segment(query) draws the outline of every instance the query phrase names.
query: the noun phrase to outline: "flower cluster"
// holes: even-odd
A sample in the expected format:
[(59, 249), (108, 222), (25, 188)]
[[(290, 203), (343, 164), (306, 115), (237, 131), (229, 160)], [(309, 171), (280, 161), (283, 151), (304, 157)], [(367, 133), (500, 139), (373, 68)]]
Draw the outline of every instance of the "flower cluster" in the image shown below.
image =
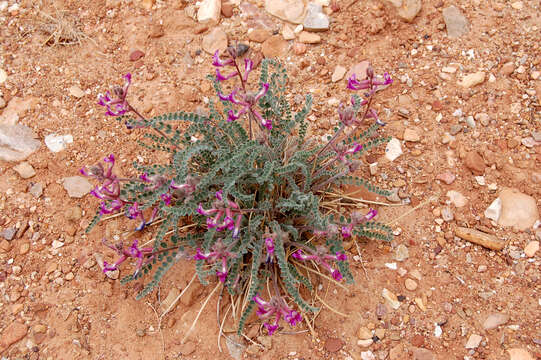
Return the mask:
[(98, 104), (107, 108), (106, 115), (111, 116), (119, 116), (123, 115), (127, 112), (132, 110), (131, 106), (127, 103), (127, 96), (128, 90), (131, 84), (131, 75), (132, 74), (128, 73), (123, 77), (124, 81), (124, 86), (122, 87), (117, 86), (113, 88), (114, 99), (111, 97), (111, 93), (108, 91), (104, 94), (98, 94)]
[[(361, 103), (356, 105), (362, 106), (369, 105), (370, 103), (369, 99), (380, 89), (384, 86), (392, 84), (393, 80), (387, 72), (383, 74), (383, 80), (378, 80), (374, 75), (373, 69), (369, 67), (366, 72), (367, 78), (363, 80), (358, 80), (355, 73), (352, 74), (348, 80), (347, 88), (354, 91), (363, 90), (369, 90), (364, 93), (365, 99), (361, 101)], [(358, 120), (355, 116), (355, 111), (353, 107), (355, 104), (356, 106), (354, 96), (351, 99), (351, 106), (345, 106), (342, 104), (339, 105), (338, 112), (340, 121), (346, 126), (359, 125), (361, 120), (368, 119), (373, 119), (381, 126), (386, 125), (379, 118), (377, 113), (373, 108), (368, 108), (363, 119)]]
[[(213, 64), (216, 68), (216, 80), (223, 81), (239, 76), (242, 84), (242, 90), (238, 89), (233, 90), (229, 95), (219, 93), (218, 95), (221, 100), (231, 102), (232, 104), (242, 106), (238, 111), (228, 110), (228, 117), (227, 121), (231, 122), (239, 119), (242, 115), (246, 114), (257, 119), (259, 125), (269, 130), (272, 129), (272, 120), (263, 118), (260, 112), (255, 109), (255, 105), (267, 92), (269, 88), (269, 83), (262, 83), (260, 89), (257, 93), (246, 90), (245, 85), (249, 75), (253, 68), (253, 61), (250, 59), (244, 59), (244, 72), (242, 75), (236, 61), (236, 52), (232, 48), (228, 48), (231, 57), (225, 60), (220, 59), (219, 50), (216, 51), (213, 57)], [(231, 66), (237, 68), (233, 72), (225, 76), (221, 74), (219, 67)]]
[(236, 254), (232, 253), (230, 250), (235, 243), (231, 244), (227, 247), (223, 242), (221, 238), (215, 242), (210, 252), (202, 253), (200, 248), (196, 248), (196, 254), (194, 257), (195, 260), (205, 260), (210, 263), (214, 263), (221, 260), (221, 269), (216, 271), (216, 275), (221, 282), (224, 283), (227, 277), (228, 273), (228, 268), (227, 263), (228, 259), (236, 257)]
[(133, 258), (137, 259), (136, 264), (134, 276), (138, 274), (142, 267), (145, 263), (144, 258), (147, 255), (151, 255), (147, 258), (146, 262), (150, 261), (152, 257), (153, 248), (150, 247), (146, 248), (139, 248), (137, 239), (134, 240), (131, 246), (127, 249), (120, 243), (113, 245), (106, 241), (106, 238), (101, 241), (108, 247), (115, 251), (115, 252), (121, 256), (111, 265), (104, 261), (103, 266), (104, 264), (103, 272), (106, 273), (112, 271), (117, 270), (119, 265), (129, 258)]
[(261, 319), (266, 320), (273, 318), (275, 318), (271, 325), (268, 321), (263, 324), (267, 330), (269, 335), (271, 335), (278, 329), (278, 322), (281, 317), (292, 326), (293, 326), (302, 321), (302, 316), (296, 311), (289, 307), (282, 296), (274, 296), (268, 301), (263, 300), (258, 294), (253, 299), (258, 306), (257, 314)]
[(223, 192), (222, 190), (215, 192), (216, 200), (213, 205), (213, 208), (206, 211), (200, 203), (196, 211), (200, 214), (207, 217), (206, 223), (208, 228), (215, 228), (219, 232), (225, 230), (233, 231), (232, 236), (234, 239), (238, 238), (240, 230), (240, 226), (242, 219), (242, 213), (239, 208), (238, 204), (230, 200), (224, 200), (222, 196)]
[(370, 209), (370, 211), (365, 215), (364, 215), (357, 211), (357, 212), (352, 213), (351, 220), (349, 224), (342, 227), (342, 236), (345, 238), (351, 237), (354, 226), (367, 222), (371, 220), (376, 216), (378, 212), (374, 209)]
[(176, 184), (173, 180), (169, 180), (163, 176), (156, 175), (150, 176), (144, 172), (138, 179), (126, 179), (120, 178), (112, 172), (115, 164), (115, 156), (111, 154), (102, 160), (109, 165), (107, 169), (100, 163), (93, 166), (80, 168), (80, 173), (85, 176), (94, 178), (100, 182), (90, 193), (102, 201), (100, 205), (100, 214), (103, 215), (112, 213), (118, 211), (124, 207), (129, 205), (126, 211), (126, 216), (131, 219), (140, 219), (141, 223), (135, 229), (140, 230), (154, 221), (158, 213), (159, 207), (155, 206), (153, 210), (149, 221), (146, 221), (141, 206), (137, 201), (131, 202), (121, 198), (121, 181), (140, 181), (149, 185), (144, 190), (155, 190), (161, 188), (169, 182), (169, 187), (159, 196), (164, 204), (170, 206), (173, 198), (171, 192), (180, 199), (189, 198), (195, 190), (199, 179), (188, 176), (183, 184)]
[(346, 255), (336, 251), (335, 255), (331, 255), (326, 247), (322, 246), (318, 246), (312, 254), (308, 255), (304, 254), (302, 250), (299, 249), (291, 255), (294, 258), (303, 261), (307, 261), (311, 260), (327, 269), (331, 274), (334, 279), (338, 281), (342, 280), (342, 275), (339, 270), (332, 267), (328, 262), (331, 261), (346, 261), (347, 259)]

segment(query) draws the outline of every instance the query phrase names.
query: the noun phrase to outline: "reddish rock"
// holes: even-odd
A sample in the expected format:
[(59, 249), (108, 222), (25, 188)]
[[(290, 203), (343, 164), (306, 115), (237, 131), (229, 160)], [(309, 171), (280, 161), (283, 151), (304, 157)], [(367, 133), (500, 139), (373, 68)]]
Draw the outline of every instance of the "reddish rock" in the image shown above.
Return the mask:
[(233, 4), (229, 3), (222, 3), (221, 8), (221, 13), (225, 18), (229, 18), (232, 17), (234, 8)]
[(432, 110), (435, 111), (441, 111), (443, 109), (443, 105), (441, 101), (437, 100), (435, 100), (432, 104)]
[(413, 359), (416, 360), (434, 360), (435, 358), (432, 352), (426, 349), (422, 348), (418, 348), (413, 350)]
[(145, 54), (145, 53), (139, 50), (135, 50), (131, 52), (129, 56), (130, 61), (136, 61), (142, 58)]
[(255, 42), (259, 43), (263, 43), (265, 41), (272, 35), (268, 30), (261, 28), (257, 28), (250, 32), (248, 35), (249, 40)]
[(325, 343), (325, 345), (324, 346), (326, 351), (331, 352), (333, 353), (338, 351), (343, 347), (343, 343), (340, 339), (336, 338), (329, 338)]
[(425, 340), (424, 336), (418, 334), (414, 336), (413, 337), (411, 341), (412, 345), (416, 347), (420, 347), (424, 345)]
[(26, 325), (18, 322), (12, 322), (8, 327), (4, 329), (0, 338), (0, 353), (2, 352), (10, 346), (20, 340), (26, 336), (28, 329)]
[(466, 154), (465, 160), (464, 158), (465, 165), (468, 169), (472, 171), (473, 174), (478, 175), (483, 175), (485, 170), (485, 164), (484, 160), (481, 156), (477, 151), (471, 151)]
[(454, 181), (456, 178), (456, 176), (452, 173), (448, 171), (437, 175), (436, 179), (444, 182), (448, 185), (449, 185), (454, 182)]
[(276, 35), (267, 39), (262, 45), (262, 53), (268, 58), (273, 58), (275, 57), (280, 58), (284, 57), (287, 53), (289, 45), (280, 35)]

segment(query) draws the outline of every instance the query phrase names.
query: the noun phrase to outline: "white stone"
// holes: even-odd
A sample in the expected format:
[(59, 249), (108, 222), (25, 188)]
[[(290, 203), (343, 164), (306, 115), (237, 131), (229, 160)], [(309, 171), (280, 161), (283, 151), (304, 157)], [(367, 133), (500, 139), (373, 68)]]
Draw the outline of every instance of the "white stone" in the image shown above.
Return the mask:
[(376, 358), (374, 354), (370, 351), (365, 351), (367, 352), (361, 352), (361, 360), (376, 360)]
[(457, 208), (462, 207), (466, 205), (468, 201), (466, 197), (459, 192), (454, 190), (449, 190), (446, 195), (449, 197), (451, 203), (453, 203)]
[(61, 135), (52, 134), (45, 136), (45, 143), (49, 150), (53, 152), (57, 152), (61, 151), (65, 149), (67, 144), (73, 143), (73, 137), (71, 134), (65, 135)]
[(395, 262), (391, 263), (385, 263), (385, 266), (390, 269), (393, 270), (397, 270), (397, 263), (393, 263)]
[(82, 98), (85, 94), (85, 93), (79, 86), (75, 85), (73, 86), (71, 86), (68, 90), (70, 94), (71, 95), (77, 98)]
[(340, 65), (338, 65), (336, 66), (331, 79), (333, 83), (340, 81), (344, 76), (347, 70), (346, 68)]
[(221, 0), (203, 0), (200, 5), (198, 10), (197, 15), (198, 22), (203, 23), (211, 22), (218, 23), (220, 19), (221, 5)]
[(286, 24), (285, 23), (282, 29), (282, 35), (285, 40), (294, 40), (296, 37), (296, 35), (290, 25)]
[(60, 248), (64, 246), (64, 243), (58, 240), (54, 240), (52, 243), (52, 247), (55, 249), (56, 249)]
[(392, 307), (392, 308), (396, 310), (400, 307), (400, 303), (397, 298), (396, 295), (387, 289), (385, 288), (383, 288), (381, 296), (386, 300), (388, 305)]
[(69, 196), (73, 198), (80, 198), (87, 194), (92, 190), (93, 186), (86, 178), (79, 176), (68, 177), (63, 179), (63, 186), (68, 193)]
[(475, 73), (467, 75), (460, 81), (457, 83), (461, 86), (465, 88), (469, 88), (480, 84), (484, 82), (486, 76), (485, 72), (481, 71)]
[(522, 193), (515, 189), (505, 189), (500, 192), (499, 197), (501, 200), (501, 214), (498, 220), (498, 224), (501, 226), (505, 226), (516, 227), (522, 231), (532, 227), (539, 218), (539, 211), (537, 207), (536, 200), (530, 196)]
[(497, 222), (500, 216), (502, 207), (501, 200), (500, 198), (496, 198), (485, 211), (484, 213), (485, 217), (494, 221)]
[(308, 3), (307, 9), (305, 17), (303, 23), (304, 29), (312, 31), (324, 31), (329, 29), (329, 18), (323, 13), (321, 5), (314, 3)]
[(466, 349), (474, 349), (478, 347), (482, 340), (483, 339), (482, 336), (476, 334), (472, 334), (468, 339), (468, 340), (465, 346)]
[(368, 339), (364, 340), (359, 340), (357, 341), (357, 345), (361, 347), (370, 347), (368, 346), (372, 345), (373, 341), (372, 339)]
[(0, 84), (4, 83), (7, 79), (7, 75), (6, 71), (0, 68)]
[(272, 15), (291, 23), (297, 24), (301, 24), (306, 14), (306, 0), (265, 0), (265, 10)]
[(393, 161), (399, 157), (403, 152), (401, 148), (401, 145), (399, 140), (395, 138), (392, 138), (389, 142), (386, 147), (385, 153), (385, 157), (390, 161)]

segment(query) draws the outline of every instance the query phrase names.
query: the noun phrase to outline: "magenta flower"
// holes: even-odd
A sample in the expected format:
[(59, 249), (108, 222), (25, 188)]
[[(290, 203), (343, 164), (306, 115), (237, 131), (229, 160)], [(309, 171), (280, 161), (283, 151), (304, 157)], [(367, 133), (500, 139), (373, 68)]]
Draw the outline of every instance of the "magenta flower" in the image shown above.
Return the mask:
[(342, 236), (345, 238), (351, 237), (354, 226), (367, 222), (371, 220), (376, 216), (377, 216), (378, 211), (374, 209), (370, 209), (370, 211), (365, 215), (359, 212), (354, 212), (351, 216), (351, 223), (348, 224), (342, 227)]
[(267, 252), (269, 256), (273, 256), (274, 254), (274, 240), (272, 237), (269, 237), (265, 238), (265, 244), (267, 251)]
[(270, 336), (278, 329), (278, 321), (283, 317), (286, 322), (293, 326), (302, 321), (302, 316), (296, 311), (290, 308), (285, 301), (282, 296), (274, 296), (268, 301), (263, 300), (258, 294), (252, 300), (258, 305), (257, 314), (261, 319), (265, 320), (273, 318), (272, 324), (267, 321), (263, 324), (267, 329)]
[(203, 208), (202, 204), (199, 205), (196, 211), (199, 214), (207, 217), (206, 222), (208, 228), (216, 228), (217, 231), (227, 230), (232, 231), (233, 238), (238, 238), (240, 231), (240, 227), (242, 220), (242, 214), (237, 203), (228, 199), (224, 200), (223, 197), (223, 191), (221, 189), (215, 193), (216, 200), (213, 205), (213, 208), (207, 210)]
[(98, 94), (98, 104), (107, 108), (106, 115), (113, 116), (120, 116), (131, 110), (131, 108), (126, 99), (128, 90), (131, 83), (131, 75), (132, 74), (128, 73), (123, 77), (124, 81), (124, 87), (114, 87), (113, 90), (114, 98), (112, 98), (110, 92), (108, 91), (104, 94)]
[(386, 71), (383, 76), (384, 80), (383, 81), (375, 80), (373, 76), (373, 71), (372, 76), (368, 76), (368, 78), (360, 81), (356, 79), (356, 75), (354, 72), (348, 80), (347, 88), (353, 90), (360, 90), (369, 89), (375, 91), (377, 87), (392, 84), (393, 80)]
[(342, 279), (342, 275), (339, 270), (332, 267), (328, 262), (331, 261), (345, 261), (347, 258), (345, 254), (338, 252), (334, 255), (330, 255), (327, 248), (323, 246), (318, 246), (314, 252), (310, 255), (304, 254), (301, 249), (299, 249), (291, 255), (295, 258), (302, 261), (308, 261), (312, 260), (317, 264), (322, 266), (330, 272), (335, 280), (339, 281)]
[(223, 67), (228, 65), (233, 66), (234, 64), (234, 60), (231, 58), (229, 58), (225, 60), (221, 60), (219, 56), (219, 50), (216, 50), (216, 51), (213, 56), (213, 60), (212, 65), (216, 67)]
[[(247, 92), (246, 94), (240, 94), (235, 90), (228, 95), (218, 94), (219, 98), (224, 101), (228, 101), (236, 105), (241, 105), (242, 107), (237, 111), (229, 110), (227, 121), (231, 122), (236, 120), (246, 113), (252, 114), (258, 121), (261, 126), (270, 130), (272, 127), (272, 123), (270, 119), (264, 119), (260, 113), (256, 110), (254, 108), (258, 100), (262, 98), (267, 92), (269, 88), (269, 83), (263, 83), (258, 93)], [(239, 95), (240, 99), (235, 96)]]
[(196, 255), (194, 255), (194, 260), (205, 260), (210, 263), (214, 263), (217, 261), (221, 261), (221, 269), (217, 270), (216, 275), (223, 284), (228, 276), (227, 259), (236, 257), (236, 254), (229, 252), (230, 248), (223, 243), (222, 239), (218, 239), (212, 247), (212, 251), (206, 253), (202, 253), (200, 248), (196, 248)]
[(111, 265), (104, 261), (103, 266), (104, 264), (103, 272), (105, 273), (116, 270), (120, 264), (124, 262), (127, 258), (133, 258), (137, 259), (135, 273), (134, 271), (134, 276), (138, 274), (144, 264), (144, 257), (147, 255), (151, 255), (147, 260), (147, 262), (152, 259), (152, 255), (153, 250), (151, 247), (145, 248), (139, 248), (137, 239), (134, 240), (131, 246), (127, 249), (124, 248), (122, 243), (113, 246), (104, 239), (101, 241), (108, 247), (115, 251), (120, 256), (115, 263)]
[(236, 71), (233, 72), (228, 75), (223, 76), (218, 68), (216, 70), (216, 78), (219, 82), (228, 80), (240, 74)]
[(168, 193), (164, 193), (160, 195), (161, 198), (167, 206), (171, 205), (172, 196)]

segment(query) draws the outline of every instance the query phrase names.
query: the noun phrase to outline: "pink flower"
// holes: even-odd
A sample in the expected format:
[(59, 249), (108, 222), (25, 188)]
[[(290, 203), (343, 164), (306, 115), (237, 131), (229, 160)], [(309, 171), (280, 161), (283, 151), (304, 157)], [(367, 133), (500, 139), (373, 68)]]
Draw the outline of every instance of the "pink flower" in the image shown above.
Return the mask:
[(113, 89), (114, 99), (108, 90), (105, 94), (98, 94), (98, 104), (107, 108), (106, 115), (113, 116), (120, 116), (131, 110), (131, 108), (126, 99), (127, 95), (131, 82), (131, 75), (132, 74), (128, 73), (123, 77), (124, 81), (124, 87), (118, 87), (118, 86)]

